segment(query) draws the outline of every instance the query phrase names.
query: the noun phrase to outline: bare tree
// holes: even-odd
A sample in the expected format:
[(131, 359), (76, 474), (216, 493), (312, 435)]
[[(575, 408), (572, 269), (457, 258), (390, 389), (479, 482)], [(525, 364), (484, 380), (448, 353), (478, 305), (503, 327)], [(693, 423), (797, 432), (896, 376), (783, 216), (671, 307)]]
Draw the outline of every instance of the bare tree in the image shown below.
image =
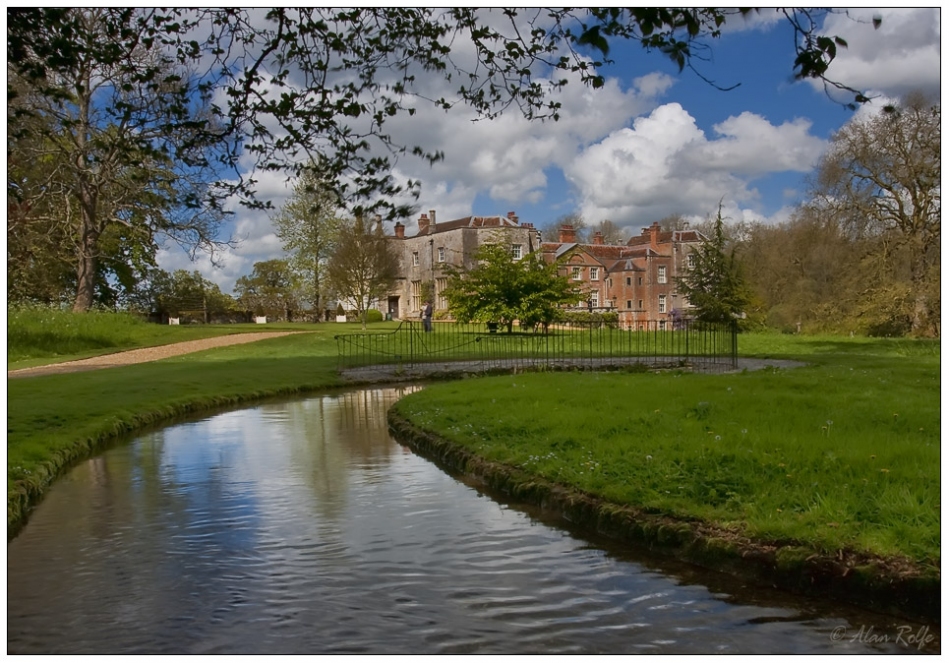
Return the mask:
[(607, 219), (597, 224), (592, 227), (591, 240), (592, 238), (592, 233), (598, 232), (600, 233), (604, 244), (613, 245), (624, 244), (629, 238), (626, 232), (611, 220)]
[(353, 220), (340, 224), (335, 250), (327, 265), (327, 276), (338, 298), (350, 301), (355, 307), (365, 329), (366, 323), (366, 313), (372, 303), (387, 294), (399, 273), (400, 262), (392, 243), (386, 239), (381, 222), (369, 227), (360, 216)]
[(909, 263), (910, 281), (915, 293), (912, 316), (912, 329), (919, 330), (928, 312), (932, 315), (934, 308), (930, 303), (933, 280), (938, 281), (941, 232), (941, 162), (940, 107), (917, 94), (909, 97), (899, 106), (887, 108), (868, 118), (850, 122), (834, 135), (830, 148), (820, 163), (813, 191), (818, 202), (826, 213), (832, 215), (848, 228), (855, 237), (874, 237), (880, 240), (879, 259), (885, 261), (895, 255), (891, 249), (905, 249)]
[(561, 216), (552, 223), (542, 228), (541, 229), (542, 240), (546, 242), (558, 242), (560, 229), (562, 226), (569, 225), (574, 229), (576, 236), (576, 242), (581, 243), (585, 243), (588, 239), (588, 224), (579, 212), (573, 212)]
[[(658, 222), (662, 231), (670, 231), (683, 230), (688, 228), (690, 224), (688, 220), (681, 214), (675, 214), (664, 217), (658, 221)], [(711, 226), (708, 230), (712, 230)]]

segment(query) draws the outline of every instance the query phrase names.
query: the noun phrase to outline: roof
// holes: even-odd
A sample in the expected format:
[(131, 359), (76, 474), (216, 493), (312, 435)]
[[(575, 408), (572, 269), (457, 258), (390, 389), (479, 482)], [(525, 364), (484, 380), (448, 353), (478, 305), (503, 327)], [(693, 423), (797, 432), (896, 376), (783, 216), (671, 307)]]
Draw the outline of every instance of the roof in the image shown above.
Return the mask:
[(436, 222), (434, 232), (425, 234), (436, 234), (460, 228), (496, 228), (507, 227), (516, 228), (525, 227), (520, 225), (518, 221), (504, 216), (470, 216), (445, 222)]
[[(671, 231), (659, 232), (657, 236), (657, 243), (688, 242), (701, 242), (706, 240), (705, 236), (697, 230), (675, 230)], [(628, 246), (635, 246), (645, 244), (649, 245), (651, 240), (650, 235), (647, 229), (643, 234), (630, 238), (626, 244)]]

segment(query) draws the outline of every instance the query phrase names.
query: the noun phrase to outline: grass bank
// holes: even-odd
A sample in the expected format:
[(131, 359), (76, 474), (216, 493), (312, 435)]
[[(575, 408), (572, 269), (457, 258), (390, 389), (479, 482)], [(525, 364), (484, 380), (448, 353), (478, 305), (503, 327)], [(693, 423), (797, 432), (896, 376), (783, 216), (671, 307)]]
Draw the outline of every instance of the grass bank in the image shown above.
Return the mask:
[(739, 340), (740, 354), (804, 359), (808, 367), (714, 376), (682, 373), (530, 374), (437, 384), (407, 397), (394, 406), (392, 415), (481, 459), (520, 471), (523, 476), (647, 513), (670, 516), (681, 522), (705, 523), (721, 532), (789, 550), (803, 558), (815, 555), (887, 560), (900, 572), (938, 578), (940, 559), (939, 347), (932, 342), (761, 336), (744, 336)]
[[(8, 534), (15, 533), (30, 507), (65, 467), (99, 449), (118, 435), (184, 414), (270, 396), (299, 393), (341, 386), (336, 370), (336, 344), (333, 337), (344, 325), (306, 325), (311, 332), (124, 367), (75, 373), (9, 380), (7, 398)], [(155, 326), (169, 335), (154, 337), (163, 343), (181, 340), (174, 331)], [(260, 326), (246, 325), (236, 331), (260, 331)]]

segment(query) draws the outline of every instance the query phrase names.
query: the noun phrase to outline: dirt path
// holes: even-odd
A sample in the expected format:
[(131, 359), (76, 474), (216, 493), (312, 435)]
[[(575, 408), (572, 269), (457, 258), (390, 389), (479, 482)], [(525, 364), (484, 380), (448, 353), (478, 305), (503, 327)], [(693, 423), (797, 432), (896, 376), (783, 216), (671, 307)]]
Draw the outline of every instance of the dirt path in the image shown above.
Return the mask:
[(100, 369), (149, 362), (176, 356), (215, 348), (246, 343), (305, 332), (287, 331), (283, 332), (260, 332), (229, 335), (152, 347), (98, 356), (85, 359), (30, 368), (8, 371), (8, 378), (30, 377)]

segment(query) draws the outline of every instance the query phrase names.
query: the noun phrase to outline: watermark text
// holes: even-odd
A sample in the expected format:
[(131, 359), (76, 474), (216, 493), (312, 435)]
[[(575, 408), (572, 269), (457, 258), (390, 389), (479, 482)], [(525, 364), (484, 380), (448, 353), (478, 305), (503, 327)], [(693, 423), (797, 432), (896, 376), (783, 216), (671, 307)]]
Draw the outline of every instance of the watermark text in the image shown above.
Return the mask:
[(936, 639), (929, 626), (916, 626), (904, 625), (896, 626), (893, 631), (885, 632), (873, 626), (862, 625), (858, 629), (841, 626), (834, 628), (831, 634), (831, 639), (836, 642), (845, 642), (867, 644), (893, 644), (909, 648), (914, 648), (920, 651)]

